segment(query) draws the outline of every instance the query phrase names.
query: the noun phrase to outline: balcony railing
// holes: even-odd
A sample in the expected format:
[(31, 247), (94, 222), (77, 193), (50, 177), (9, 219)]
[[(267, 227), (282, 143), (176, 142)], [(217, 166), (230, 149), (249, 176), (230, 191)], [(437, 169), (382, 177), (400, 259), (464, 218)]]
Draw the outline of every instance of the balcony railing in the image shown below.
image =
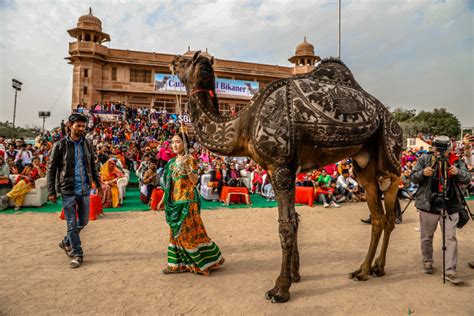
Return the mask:
[(73, 42), (69, 43), (69, 52), (72, 56), (78, 53), (91, 53), (95, 55), (96, 54), (106, 56), (107, 54), (107, 47), (105, 47), (99, 44), (92, 42)]

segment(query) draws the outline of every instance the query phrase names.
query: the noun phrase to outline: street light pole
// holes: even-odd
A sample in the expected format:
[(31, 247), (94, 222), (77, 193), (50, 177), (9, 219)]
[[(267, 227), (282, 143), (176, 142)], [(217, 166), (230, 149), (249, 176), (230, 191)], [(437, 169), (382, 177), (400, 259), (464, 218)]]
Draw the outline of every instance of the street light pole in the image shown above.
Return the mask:
[(42, 129), (41, 133), (44, 135), (45, 131), (45, 127), (44, 129), (45, 123), (45, 119), (51, 116), (51, 112), (49, 111), (39, 111), (39, 117), (43, 119)]
[(15, 128), (16, 110), (17, 96), (17, 91), (19, 90), (15, 89), (14, 107), (13, 118), (13, 128)]
[(341, 57), (341, 0), (338, 0), (338, 51), (337, 55), (340, 60)]
[(17, 92), (20, 91), (21, 91), (22, 82), (19, 81), (15, 79), (12, 79), (12, 86), (15, 90), (14, 106), (13, 119), (13, 128), (15, 128), (16, 110), (17, 96)]

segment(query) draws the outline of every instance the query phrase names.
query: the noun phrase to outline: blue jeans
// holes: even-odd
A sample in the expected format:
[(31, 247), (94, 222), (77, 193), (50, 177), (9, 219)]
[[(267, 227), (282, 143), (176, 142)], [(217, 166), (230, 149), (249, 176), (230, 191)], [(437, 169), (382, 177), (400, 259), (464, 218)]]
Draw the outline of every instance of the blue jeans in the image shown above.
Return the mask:
[[(72, 253), (74, 256), (83, 257), (83, 250), (82, 250), (80, 237), (79, 235), (81, 230), (88, 224), (89, 218), (89, 205), (90, 195), (63, 195), (62, 200), (64, 211), (65, 218), (67, 223), (67, 233), (63, 240), (64, 244), (72, 247)], [(76, 209), (78, 217), (76, 220)]]
[(335, 196), (331, 195), (330, 199), (329, 196), (324, 194), (320, 194), (318, 197), (318, 202), (321, 202), (325, 204), (329, 204), (331, 202), (336, 202)]

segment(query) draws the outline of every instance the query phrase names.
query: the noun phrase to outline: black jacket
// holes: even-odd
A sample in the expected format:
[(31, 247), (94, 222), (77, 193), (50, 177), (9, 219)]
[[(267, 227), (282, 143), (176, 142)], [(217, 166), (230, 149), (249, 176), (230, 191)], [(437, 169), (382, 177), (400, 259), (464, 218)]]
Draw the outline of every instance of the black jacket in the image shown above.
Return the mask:
[[(433, 201), (432, 194), (435, 193), (433, 189), (433, 177), (426, 177), (423, 173), (424, 168), (432, 166), (433, 162), (432, 155), (424, 154), (418, 161), (412, 172), (411, 177), (414, 184), (419, 184), (419, 188), (417, 191), (415, 204), (416, 208), (428, 212), (432, 212), (431, 204)], [(463, 197), (461, 192), (455, 188), (454, 182), (461, 184), (470, 184), (471, 178), (467, 170), (465, 163), (461, 160), (457, 160), (454, 164), (458, 169), (458, 173), (455, 177), (450, 175), (447, 188), (447, 196), (448, 200), (446, 204), (448, 214), (452, 214), (458, 212), (464, 208), (462, 201)], [(439, 214), (439, 211), (434, 213)]]
[[(75, 163), (75, 149), (73, 141), (68, 138), (64, 138), (55, 143), (51, 151), (47, 174), (48, 190), (48, 195), (56, 195), (56, 186), (60, 194), (75, 194), (74, 189)], [(84, 156), (88, 179), (88, 184), (90, 188), (93, 181), (98, 187), (100, 184), (99, 175), (95, 163), (95, 155), (93, 147), (90, 141), (84, 139)]]

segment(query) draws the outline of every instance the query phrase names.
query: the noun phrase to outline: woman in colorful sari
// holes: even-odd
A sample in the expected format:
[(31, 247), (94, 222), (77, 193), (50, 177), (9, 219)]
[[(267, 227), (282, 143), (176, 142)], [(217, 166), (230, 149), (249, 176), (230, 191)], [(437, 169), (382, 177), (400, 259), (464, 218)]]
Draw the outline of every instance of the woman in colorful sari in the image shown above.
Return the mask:
[(119, 190), (117, 186), (118, 179), (124, 176), (116, 166), (116, 162), (112, 159), (110, 159), (101, 166), (100, 173), (103, 193), (102, 200), (102, 204), (104, 208), (108, 208), (112, 207), (115, 208), (119, 207)]
[(45, 177), (46, 173), (45, 167), (41, 166), (39, 157), (34, 157), (31, 164), (24, 169), (21, 174), (17, 179), (16, 183), (10, 192), (6, 194), (7, 198), (14, 201), (15, 205), (15, 211), (19, 210), (23, 204), (26, 195), (29, 191), (35, 187), (35, 181), (40, 178)]
[(189, 154), (185, 155), (185, 147), (188, 143), (187, 137), (180, 134), (173, 135), (171, 147), (173, 151), (178, 156), (173, 158), (166, 164), (164, 174), (161, 181), (164, 195), (157, 208), (165, 207), (166, 220), (170, 227), (170, 239), (168, 247), (168, 265), (162, 272), (166, 274), (185, 272), (190, 272), (207, 275), (225, 262), (217, 245), (208, 237), (200, 215), (200, 198), (195, 186), (198, 181), (196, 160)]
[[(10, 178), (9, 179), (10, 172), (8, 164), (4, 161), (4, 157), (0, 155), (0, 196), (3, 196), (9, 192), (12, 188), (12, 184)], [(3, 204), (1, 200), (0, 202), (0, 210), (2, 210), (8, 206)]]

